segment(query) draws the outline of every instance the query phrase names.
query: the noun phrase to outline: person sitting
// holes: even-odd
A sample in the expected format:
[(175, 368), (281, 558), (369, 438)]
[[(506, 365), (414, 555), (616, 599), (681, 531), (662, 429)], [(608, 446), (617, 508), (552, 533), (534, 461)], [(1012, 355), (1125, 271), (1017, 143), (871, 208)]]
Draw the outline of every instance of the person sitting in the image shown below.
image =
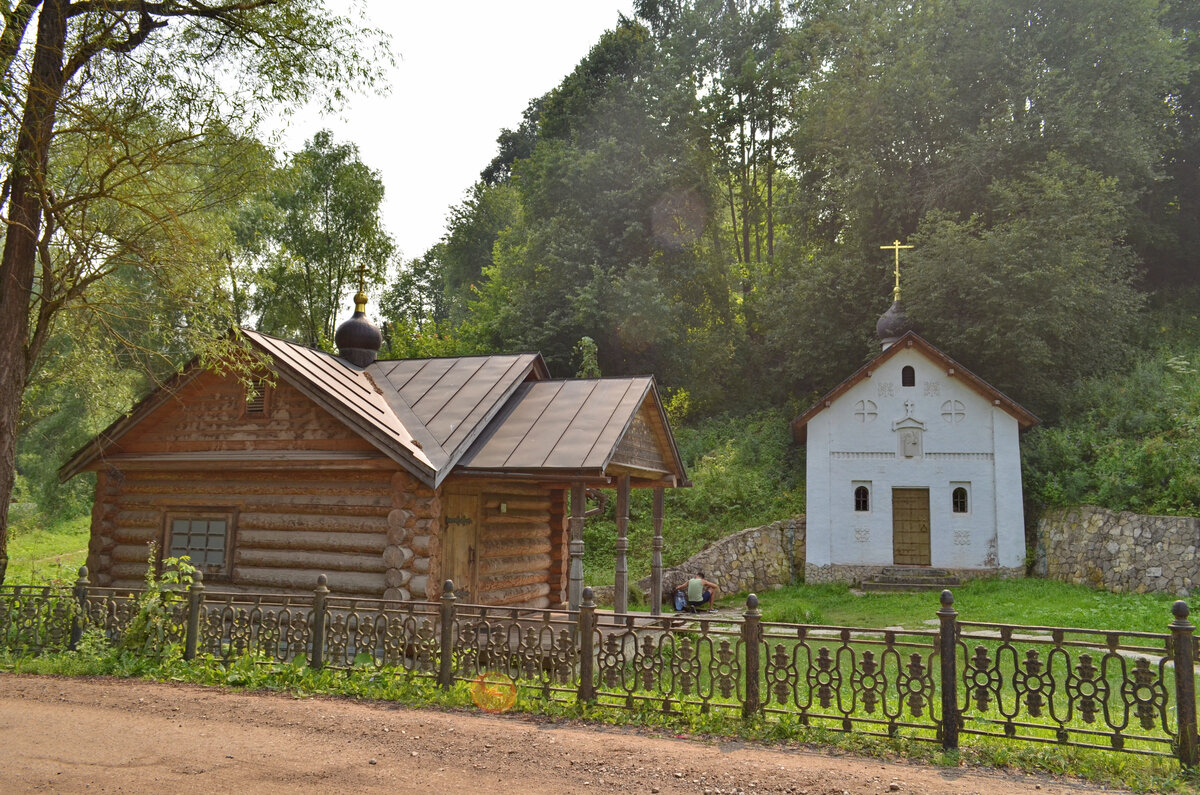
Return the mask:
[(689, 609), (694, 612), (702, 608), (715, 612), (712, 607), (717, 597), (718, 588), (716, 584), (705, 579), (703, 571), (697, 571), (696, 575), (687, 581), (687, 601)]

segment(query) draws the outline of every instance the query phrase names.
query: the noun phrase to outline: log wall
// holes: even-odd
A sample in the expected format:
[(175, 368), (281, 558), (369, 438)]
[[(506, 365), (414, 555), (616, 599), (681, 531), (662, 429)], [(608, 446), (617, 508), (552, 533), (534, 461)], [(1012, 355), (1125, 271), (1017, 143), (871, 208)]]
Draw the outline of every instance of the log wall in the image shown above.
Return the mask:
[[(557, 519), (553, 507), (553, 492), (543, 486), (496, 481), (480, 485), (481, 522), (477, 542), (476, 600), (482, 604), (546, 607), (561, 602), (561, 594), (555, 593), (552, 600), (551, 570), (556, 553), (552, 541), (552, 524), (556, 522), (561, 527), (561, 507)], [(555, 582), (555, 587), (561, 589), (561, 583)]]
[(352, 470), (127, 470), (123, 472), (111, 469), (98, 473), (88, 565), (96, 585), (133, 588), (143, 583), (149, 544), (166, 547), (168, 514), (227, 512), (232, 515), (228, 578), (207, 578), (216, 587), (291, 592), (312, 590), (320, 573), (327, 573), (331, 592), (379, 596), (384, 593), (390, 512), (394, 510), (393, 472), (376, 469)]

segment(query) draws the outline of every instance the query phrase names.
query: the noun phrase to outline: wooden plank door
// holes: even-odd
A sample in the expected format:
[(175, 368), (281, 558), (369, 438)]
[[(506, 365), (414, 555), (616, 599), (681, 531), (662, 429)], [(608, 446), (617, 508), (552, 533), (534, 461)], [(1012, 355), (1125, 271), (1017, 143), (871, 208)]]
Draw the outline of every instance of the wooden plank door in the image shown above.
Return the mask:
[(472, 601), (476, 588), (476, 567), (480, 501), (479, 494), (461, 494), (447, 493), (445, 497), (442, 554), (442, 577), (453, 582), (457, 596), (464, 601)]
[(930, 513), (928, 489), (892, 489), (893, 518), (893, 552), (895, 565), (929, 566), (931, 561), (930, 546)]

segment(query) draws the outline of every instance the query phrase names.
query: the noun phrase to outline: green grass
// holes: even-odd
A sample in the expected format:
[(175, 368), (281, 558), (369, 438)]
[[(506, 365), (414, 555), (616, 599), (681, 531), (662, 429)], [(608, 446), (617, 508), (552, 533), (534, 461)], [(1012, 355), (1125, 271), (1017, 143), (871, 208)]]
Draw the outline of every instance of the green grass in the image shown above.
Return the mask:
[[(1115, 594), (1086, 587), (1039, 579), (974, 580), (952, 589), (960, 621), (1087, 628), (1164, 633), (1172, 620), (1171, 609), (1175, 597), (1158, 594)], [(841, 626), (874, 627), (900, 626), (911, 629), (933, 628), (939, 606), (939, 592), (854, 594), (845, 584), (787, 587), (759, 594), (760, 606), (765, 621), (830, 624)], [(744, 604), (744, 594), (721, 601), (726, 605)]]
[(33, 584), (74, 583), (77, 577), (79, 567), (85, 563), (90, 530), (90, 516), (84, 516), (63, 520), (44, 528), (23, 530), (10, 537), (8, 551), (10, 558), (5, 584)]

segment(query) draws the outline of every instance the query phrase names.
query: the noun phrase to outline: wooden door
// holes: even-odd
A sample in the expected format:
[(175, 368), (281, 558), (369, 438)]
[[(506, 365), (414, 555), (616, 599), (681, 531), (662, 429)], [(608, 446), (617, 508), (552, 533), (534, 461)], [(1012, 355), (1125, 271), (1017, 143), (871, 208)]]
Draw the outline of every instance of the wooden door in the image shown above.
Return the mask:
[(444, 525), (442, 549), (442, 577), (453, 582), (456, 594), (460, 599), (471, 601), (476, 588), (476, 565), (480, 502), (478, 494), (461, 494), (447, 493), (444, 498)]
[(893, 518), (893, 552), (895, 565), (929, 566), (931, 561), (930, 548), (930, 514), (928, 489), (892, 489)]

